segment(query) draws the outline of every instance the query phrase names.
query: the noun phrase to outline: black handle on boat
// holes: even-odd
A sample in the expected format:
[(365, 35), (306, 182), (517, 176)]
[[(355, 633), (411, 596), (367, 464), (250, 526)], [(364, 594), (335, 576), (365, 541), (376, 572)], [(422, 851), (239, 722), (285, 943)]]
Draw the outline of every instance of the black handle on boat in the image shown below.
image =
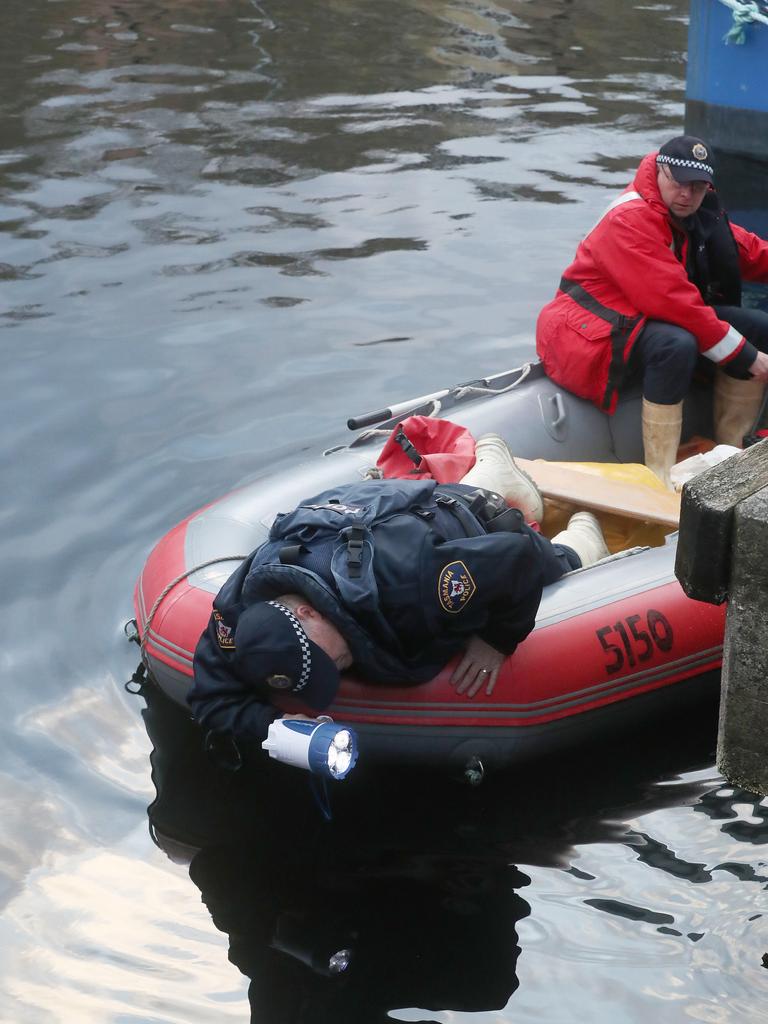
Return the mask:
[(391, 409), (385, 409), (377, 412), (365, 414), (359, 417), (355, 417), (347, 419), (347, 427), (351, 430), (357, 430), (391, 418), (393, 414)]

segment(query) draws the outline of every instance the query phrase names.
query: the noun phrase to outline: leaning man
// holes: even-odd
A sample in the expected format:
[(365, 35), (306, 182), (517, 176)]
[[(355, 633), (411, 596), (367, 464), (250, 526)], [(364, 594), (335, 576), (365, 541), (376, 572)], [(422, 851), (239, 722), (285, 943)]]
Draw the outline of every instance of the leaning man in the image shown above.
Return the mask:
[(457, 654), (462, 653), (450, 680), (459, 693), (471, 698), (482, 689), (491, 694), (503, 661), (532, 630), (543, 587), (568, 571), (585, 566), (609, 554), (596, 518), (578, 511), (551, 543), (525, 521), (542, 519), (542, 498), (530, 479), (517, 467), (502, 439), (492, 435), (478, 441), (475, 465), (459, 484), (438, 484), (432, 480), (371, 480), (339, 487), (301, 502), (292, 512), (277, 516), (268, 538), (232, 575), (215, 598), (212, 615), (194, 653), (194, 682), (188, 698), (194, 716), (207, 732), (236, 741), (259, 742), (266, 737), (270, 723), (283, 713), (271, 704), (280, 693), (290, 693), (316, 712), (333, 703), (342, 672), (350, 668), (362, 678), (390, 685), (416, 684), (431, 679)]

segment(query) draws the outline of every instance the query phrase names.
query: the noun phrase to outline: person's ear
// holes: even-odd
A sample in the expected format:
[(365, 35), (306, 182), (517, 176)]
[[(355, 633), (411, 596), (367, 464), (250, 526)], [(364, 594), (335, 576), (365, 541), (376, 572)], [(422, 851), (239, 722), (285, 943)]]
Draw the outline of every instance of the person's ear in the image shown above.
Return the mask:
[(320, 617), (320, 613), (310, 604), (306, 602), (302, 602), (294, 608), (294, 614), (301, 620), (306, 620), (310, 621), (318, 619)]

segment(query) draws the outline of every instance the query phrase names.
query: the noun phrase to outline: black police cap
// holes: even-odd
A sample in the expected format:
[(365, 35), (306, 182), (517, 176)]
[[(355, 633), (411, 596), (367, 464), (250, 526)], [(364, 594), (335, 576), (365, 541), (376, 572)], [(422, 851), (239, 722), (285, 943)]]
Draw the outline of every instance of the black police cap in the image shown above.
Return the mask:
[(237, 623), (234, 640), (236, 666), (245, 677), (257, 684), (264, 684), (272, 690), (289, 692), (314, 709), (322, 710), (332, 702), (338, 690), (340, 678), (336, 664), (321, 648), (308, 637), (299, 619), (290, 608), (277, 601), (255, 603), (242, 612)]

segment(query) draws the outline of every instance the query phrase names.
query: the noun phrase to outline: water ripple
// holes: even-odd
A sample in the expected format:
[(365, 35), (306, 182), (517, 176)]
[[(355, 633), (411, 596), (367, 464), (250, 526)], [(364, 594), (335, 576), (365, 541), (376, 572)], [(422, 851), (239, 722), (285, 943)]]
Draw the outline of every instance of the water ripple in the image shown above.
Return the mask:
[[(623, 5), (620, 18), (608, 0), (477, 3), (240, 0), (108, 5), (92, 0), (43, 3), (9, 0), (3, 4), (0, 187), (5, 344), (0, 554), (5, 575), (1, 797), (3, 900), (0, 1018), (20, 1024), (248, 1019), (247, 970), (256, 975), (251, 998), (304, 999), (314, 1020), (386, 1019), (454, 1021), (472, 1014), (515, 1023), (747, 1021), (765, 1000), (766, 806), (718, 779), (706, 727), (690, 721), (666, 739), (623, 749), (600, 769), (596, 755), (516, 773), (482, 795), (441, 801), (433, 785), (417, 798), (415, 780), (342, 814), (296, 877), (279, 857), (261, 879), (248, 873), (307, 797), (304, 781), (270, 825), (260, 804), (232, 817), (257, 831), (254, 850), (215, 834), (190, 876), (148, 842), (145, 811), (153, 796), (144, 702), (122, 692), (138, 657), (122, 634), (133, 582), (155, 540), (197, 507), (279, 462), (290, 465), (344, 439), (346, 416), (530, 358), (535, 320), (583, 233), (645, 152), (682, 127), (686, 4)], [(313, 907), (318, 935), (346, 923), (338, 907), (357, 917), (363, 969), (336, 990), (277, 942)], [(204, 790), (188, 786), (193, 755), (175, 761), (177, 733), (153, 751), (154, 782), (172, 787), (153, 807), (191, 858), (183, 824), (201, 838)], [(308, 829), (288, 855), (307, 850)]]

